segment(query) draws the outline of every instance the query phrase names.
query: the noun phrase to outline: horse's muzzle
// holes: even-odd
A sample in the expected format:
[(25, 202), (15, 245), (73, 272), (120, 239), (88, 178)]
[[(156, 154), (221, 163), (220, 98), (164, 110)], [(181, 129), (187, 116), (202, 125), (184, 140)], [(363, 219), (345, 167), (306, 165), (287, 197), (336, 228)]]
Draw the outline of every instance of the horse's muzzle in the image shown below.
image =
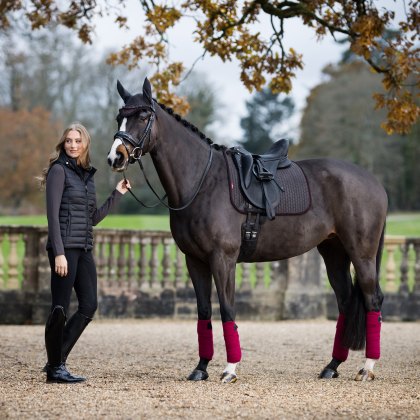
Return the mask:
[(118, 147), (115, 153), (110, 153), (107, 158), (107, 161), (112, 170), (115, 171), (119, 172), (123, 171), (127, 168), (128, 164), (128, 159), (123, 152), (118, 150)]

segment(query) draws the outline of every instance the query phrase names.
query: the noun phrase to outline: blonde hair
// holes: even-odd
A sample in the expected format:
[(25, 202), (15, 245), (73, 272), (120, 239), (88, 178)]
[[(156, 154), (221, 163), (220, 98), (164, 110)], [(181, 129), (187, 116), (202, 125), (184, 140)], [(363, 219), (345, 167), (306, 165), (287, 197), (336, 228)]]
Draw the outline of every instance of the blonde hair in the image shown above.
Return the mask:
[(40, 181), (41, 189), (45, 186), (48, 173), (51, 167), (58, 159), (61, 153), (64, 153), (64, 144), (66, 140), (68, 133), (73, 130), (79, 132), (83, 146), (84, 146), (83, 150), (81, 154), (77, 159), (77, 164), (85, 169), (89, 169), (91, 161), (90, 158), (90, 149), (91, 139), (90, 135), (87, 130), (83, 125), (78, 122), (73, 122), (65, 129), (61, 137), (49, 159), (49, 163), (47, 167), (43, 169), (41, 176), (36, 178)]

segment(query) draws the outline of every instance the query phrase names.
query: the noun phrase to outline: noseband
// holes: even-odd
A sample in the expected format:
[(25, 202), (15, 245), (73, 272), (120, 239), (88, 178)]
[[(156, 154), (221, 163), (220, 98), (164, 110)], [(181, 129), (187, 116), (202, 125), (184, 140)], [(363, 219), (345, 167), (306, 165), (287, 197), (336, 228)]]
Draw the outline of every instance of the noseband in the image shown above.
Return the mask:
[[(125, 118), (134, 115), (142, 110), (147, 109), (151, 111), (151, 114), (149, 118), (146, 126), (139, 141), (129, 133), (125, 131), (118, 131), (114, 136), (114, 140), (118, 138), (121, 140), (128, 154), (130, 163), (134, 163), (134, 161), (139, 160), (141, 157), (145, 141), (148, 137), (150, 143), (151, 130), (156, 117), (156, 114), (154, 102), (152, 99), (152, 106), (126, 106), (122, 107), (119, 111), (119, 115), (121, 115)], [(130, 154), (126, 143), (129, 143), (133, 148)]]

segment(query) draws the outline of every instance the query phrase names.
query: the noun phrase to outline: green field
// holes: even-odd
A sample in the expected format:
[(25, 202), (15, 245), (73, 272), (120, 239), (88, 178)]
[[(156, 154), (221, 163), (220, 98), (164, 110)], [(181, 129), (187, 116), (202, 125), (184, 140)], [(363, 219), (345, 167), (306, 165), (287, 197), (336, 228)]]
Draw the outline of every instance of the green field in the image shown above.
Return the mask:
[(386, 235), (400, 235), (410, 237), (420, 237), (420, 213), (396, 213), (388, 216), (387, 220)]
[[(164, 230), (169, 231), (169, 217), (165, 215), (164, 216), (144, 215), (108, 215), (97, 227), (104, 228), (137, 229), (148, 230)], [(47, 226), (47, 221), (46, 216), (41, 215), (39, 216), (0, 216), (0, 225), (20, 225)]]
[[(159, 216), (149, 215), (109, 215), (97, 226), (103, 228), (139, 229), (148, 230), (169, 230), (169, 217), (166, 215)], [(420, 237), (420, 213), (397, 213), (388, 215), (386, 233), (388, 235), (399, 235), (413, 237)], [(44, 226), (48, 223), (44, 214), (39, 216), (0, 216), (0, 225), (27, 225)]]

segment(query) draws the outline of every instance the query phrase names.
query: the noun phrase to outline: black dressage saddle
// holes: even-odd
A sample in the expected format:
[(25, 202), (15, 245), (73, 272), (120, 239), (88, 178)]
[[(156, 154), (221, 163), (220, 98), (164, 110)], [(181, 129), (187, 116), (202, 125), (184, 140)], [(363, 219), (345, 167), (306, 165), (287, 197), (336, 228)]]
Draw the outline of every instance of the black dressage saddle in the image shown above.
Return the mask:
[(276, 208), (279, 204), (284, 190), (276, 178), (276, 174), (279, 169), (288, 168), (292, 163), (288, 158), (288, 151), (289, 143), (287, 139), (281, 139), (274, 143), (272, 147), (263, 155), (252, 154), (246, 150), (240, 147), (231, 149), (234, 161), (238, 171), (241, 189), (247, 200), (255, 207), (265, 210), (267, 217), (271, 220), (275, 218), (276, 214)]

